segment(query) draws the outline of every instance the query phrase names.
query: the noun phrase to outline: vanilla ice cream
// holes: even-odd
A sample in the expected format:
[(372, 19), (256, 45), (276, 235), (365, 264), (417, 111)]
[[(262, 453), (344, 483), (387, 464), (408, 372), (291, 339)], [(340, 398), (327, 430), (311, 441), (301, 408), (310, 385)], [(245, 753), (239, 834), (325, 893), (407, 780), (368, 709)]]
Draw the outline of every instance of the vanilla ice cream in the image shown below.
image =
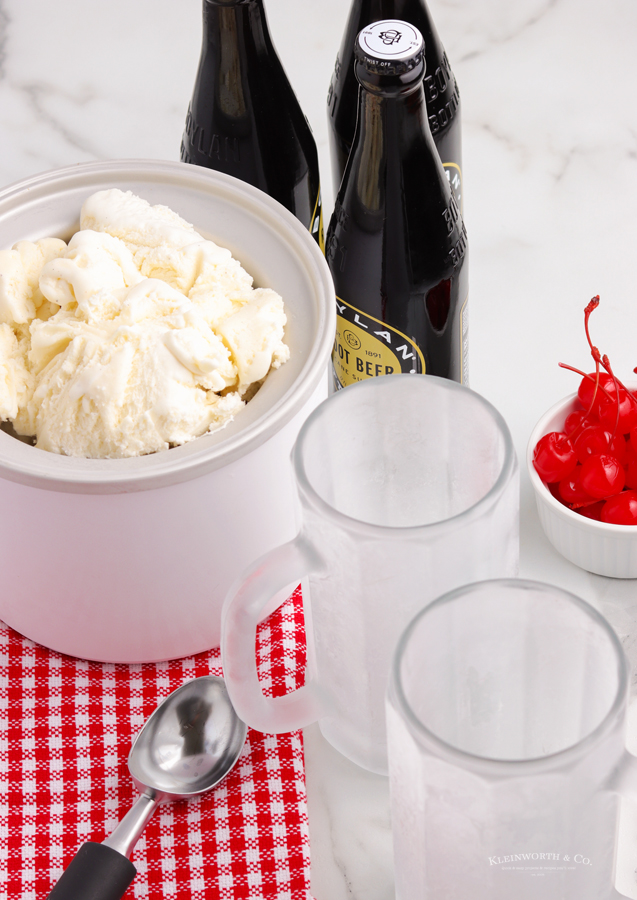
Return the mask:
[(35, 436), (37, 447), (66, 455), (101, 458), (127, 457), (163, 450), (224, 426), (244, 405), (246, 392), (289, 358), (289, 348), (282, 342), (286, 320), (282, 298), (272, 290), (252, 287), (252, 279), (228, 250), (204, 239), (194, 228), (165, 206), (153, 206), (133, 194), (113, 189), (92, 194), (81, 209), (80, 229), (67, 244), (54, 238), (16, 244), (12, 250), (0, 251), (0, 419), (11, 421), (17, 434)]

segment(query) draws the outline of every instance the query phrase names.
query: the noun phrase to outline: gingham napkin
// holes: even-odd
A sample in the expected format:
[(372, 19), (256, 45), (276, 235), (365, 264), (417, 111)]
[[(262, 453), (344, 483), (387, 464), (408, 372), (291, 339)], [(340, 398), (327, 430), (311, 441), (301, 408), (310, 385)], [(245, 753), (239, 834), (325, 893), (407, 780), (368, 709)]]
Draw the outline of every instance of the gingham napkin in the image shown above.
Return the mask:
[[(102, 841), (132, 804), (136, 795), (125, 763), (132, 740), (159, 701), (186, 680), (205, 674), (222, 674), (218, 649), (173, 662), (127, 666), (86, 662), (56, 654), (28, 641), (0, 622), (0, 900), (44, 900), (82, 841)], [(125, 898), (192, 900), (309, 900), (309, 847), (302, 736), (300, 732), (271, 737), (249, 730), (247, 742), (236, 768), (217, 789), (199, 799), (162, 806), (156, 812), (132, 854), (138, 873)], [(259, 628), (257, 650), (260, 675), (265, 692), (278, 697), (303, 684), (305, 668), (305, 639), (300, 589)]]

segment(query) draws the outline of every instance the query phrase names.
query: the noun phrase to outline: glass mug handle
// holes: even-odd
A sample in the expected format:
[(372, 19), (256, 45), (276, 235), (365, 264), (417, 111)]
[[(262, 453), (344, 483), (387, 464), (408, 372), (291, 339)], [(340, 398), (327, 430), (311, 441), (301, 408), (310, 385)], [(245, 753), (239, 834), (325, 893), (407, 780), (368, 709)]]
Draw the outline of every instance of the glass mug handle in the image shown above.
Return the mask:
[(325, 567), (316, 551), (300, 533), (295, 539), (267, 553), (245, 570), (240, 580), (230, 590), (223, 606), (221, 628), (221, 651), (224, 676), (229, 696), (237, 713), (250, 727), (265, 733), (282, 733), (305, 727), (326, 714), (327, 705), (316, 680), (311, 680), (291, 694), (275, 698), (267, 697), (263, 694), (258, 676), (255, 650), (257, 626), (273, 596), (291, 583), (297, 583), (310, 573), (320, 573)]

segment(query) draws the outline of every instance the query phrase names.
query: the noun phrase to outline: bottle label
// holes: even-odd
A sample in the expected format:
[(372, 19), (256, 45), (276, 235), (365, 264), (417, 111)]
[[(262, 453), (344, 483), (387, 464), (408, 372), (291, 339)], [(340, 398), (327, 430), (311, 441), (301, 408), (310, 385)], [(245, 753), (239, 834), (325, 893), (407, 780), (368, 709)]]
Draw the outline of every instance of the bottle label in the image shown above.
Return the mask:
[(421, 350), (410, 338), (385, 323), (358, 310), (337, 297), (337, 321), (335, 341), (332, 356), (335, 378), (335, 387), (339, 389), (368, 378), (397, 373), (425, 373), (425, 362)]
[(324, 255), (325, 253), (325, 246), (323, 222), (322, 204), (320, 186), (311, 219), (309, 228), (310, 232), (318, 244)]
[(462, 173), (459, 165), (452, 162), (443, 162), (443, 167), (448, 181), (449, 181), (453, 194), (462, 215), (463, 207)]

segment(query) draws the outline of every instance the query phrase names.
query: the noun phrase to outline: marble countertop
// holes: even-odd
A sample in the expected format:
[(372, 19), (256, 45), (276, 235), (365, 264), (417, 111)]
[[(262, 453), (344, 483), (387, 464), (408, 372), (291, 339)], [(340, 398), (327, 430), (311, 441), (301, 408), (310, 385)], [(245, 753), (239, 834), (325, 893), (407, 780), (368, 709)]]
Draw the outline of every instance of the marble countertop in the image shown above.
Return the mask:
[[(520, 575), (564, 586), (600, 608), (619, 632), (634, 669), (637, 658), (637, 582), (609, 580), (576, 568), (554, 552), (541, 531), (524, 465), (526, 442), (534, 423), (551, 404), (577, 387), (577, 377), (557, 367), (560, 360), (585, 368), (589, 363), (583, 328), (583, 308), (594, 293), (603, 300), (594, 320), (595, 343), (609, 355), (618, 374), (626, 377), (637, 363), (637, 305), (634, 264), (637, 224), (633, 206), (637, 201), (637, 54), (637, 4), (628, 0), (608, 0), (604, 7), (589, 0), (431, 0), (430, 7), (462, 93), (465, 217), (470, 243), (470, 338), (471, 386), (498, 407), (511, 428), (522, 469)], [(0, 186), (51, 168), (96, 159), (142, 157), (178, 160), (180, 140), (199, 56), (201, 0), (111, 0), (106, 5), (75, 0), (53, 5), (45, 0), (0, 0)], [(312, 881), (315, 900), (389, 900), (393, 894), (387, 781), (359, 770), (326, 745), (315, 727), (305, 733), (312, 850)], [(350, 4), (347, 0), (266, 0), (273, 39), (318, 142), (326, 217), (333, 207), (327, 140), (326, 91)], [(621, 889), (637, 899), (635, 832), (627, 821), (620, 846)]]

